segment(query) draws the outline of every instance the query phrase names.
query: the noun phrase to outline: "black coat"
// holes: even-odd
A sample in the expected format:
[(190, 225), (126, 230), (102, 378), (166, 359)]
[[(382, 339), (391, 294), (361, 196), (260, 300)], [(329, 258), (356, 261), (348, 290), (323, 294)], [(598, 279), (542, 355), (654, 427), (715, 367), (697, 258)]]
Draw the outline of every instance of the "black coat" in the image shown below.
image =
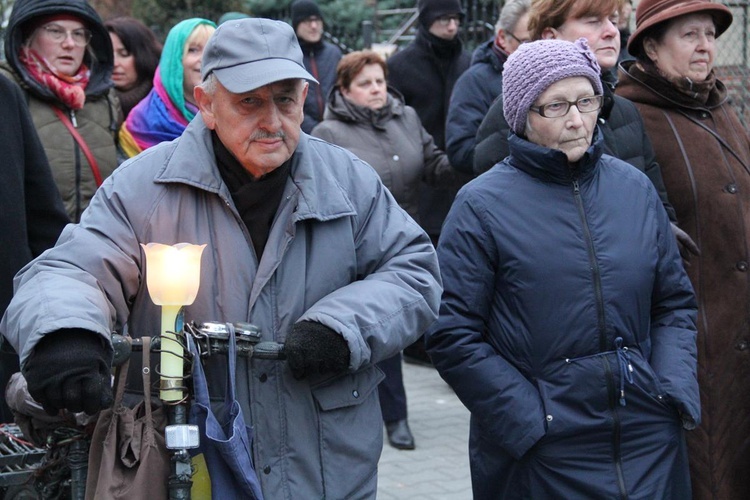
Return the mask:
[[(4, 313), (13, 294), (13, 276), (26, 264), (54, 244), (68, 220), (57, 189), (54, 183), (44, 150), (40, 142), (28, 111), (23, 94), (18, 86), (0, 75), (0, 150), (2, 154), (0, 173), (0, 316)], [(9, 421), (4, 401), (5, 384), (12, 373), (18, 370), (17, 355), (3, 352), (0, 362), (0, 414), (3, 422)]]
[[(451, 93), (458, 78), (469, 67), (471, 58), (469, 53), (465, 52), (459, 39), (448, 41), (434, 36), (420, 25), (415, 40), (388, 59), (388, 85), (403, 94), (405, 104), (415, 109), (424, 127), (433, 138), (438, 148), (445, 151), (445, 126)], [(454, 197), (461, 184), (457, 183), (454, 189), (433, 189), (423, 184), (420, 205), (420, 218), (423, 228), (434, 238), (440, 233), (440, 229)]]
[(317, 124), (323, 120), (328, 96), (335, 84), (337, 76), (336, 68), (342, 56), (342, 51), (335, 45), (325, 41), (314, 44), (310, 44), (299, 40), (303, 55), (303, 62), (306, 69), (318, 80), (318, 84), (310, 82), (307, 96), (304, 105), (304, 119), (301, 127), (303, 131), (309, 134)]
[(469, 174), (473, 173), (474, 152), (477, 131), (485, 116), (496, 98), (502, 91), (502, 73), (506, 56), (499, 57), (493, 49), (494, 39), (480, 46), (474, 53), (471, 67), (460, 77), (455, 86), (451, 97), (446, 126), (446, 151), (453, 167)]
[[(660, 167), (657, 162), (651, 142), (646, 134), (641, 115), (632, 102), (613, 94), (608, 82), (603, 81), (605, 103), (600, 113), (598, 123), (604, 137), (604, 152), (627, 162), (645, 173), (654, 185), (672, 222), (676, 222), (675, 211), (669, 202)], [(478, 175), (490, 169), (494, 165), (509, 155), (508, 136), (510, 129), (503, 115), (502, 93), (489, 110), (477, 132), (474, 162), (474, 173)]]
[(388, 59), (388, 85), (400, 92), (404, 97), (405, 103), (415, 109), (428, 133), (433, 137), (438, 148), (445, 150), (445, 126), (451, 94), (457, 80), (470, 65), (471, 57), (469, 53), (465, 52), (459, 39), (447, 41), (434, 36), (420, 26), (414, 41)]

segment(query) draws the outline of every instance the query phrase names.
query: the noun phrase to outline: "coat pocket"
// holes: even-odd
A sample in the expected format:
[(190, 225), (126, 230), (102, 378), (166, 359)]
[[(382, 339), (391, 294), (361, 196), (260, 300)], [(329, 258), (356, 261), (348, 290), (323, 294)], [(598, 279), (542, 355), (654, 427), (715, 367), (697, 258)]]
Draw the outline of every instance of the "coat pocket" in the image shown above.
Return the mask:
[(632, 368), (632, 374), (633, 382), (629, 386), (633, 388), (632, 393), (629, 395), (626, 387), (626, 397), (628, 404), (644, 405), (644, 409), (649, 409), (654, 412), (669, 416), (679, 420), (679, 414), (671, 398), (662, 387), (658, 377), (651, 366), (638, 349), (630, 349), (630, 360)]
[(546, 434), (541, 442), (551, 442), (577, 435), (588, 430), (609, 428), (610, 422), (608, 415), (608, 387), (605, 366), (600, 355), (572, 360), (568, 359), (549, 365), (544, 379), (537, 379), (536, 383), (541, 397), (545, 415)]
[(326, 498), (348, 498), (360, 490), (364, 484), (373, 482), (383, 444), (383, 425), (377, 390), (378, 385), (383, 378), (383, 373), (373, 365), (365, 369), (330, 380), (312, 388), (312, 394), (318, 406), (319, 444), (319, 451), (322, 462), (323, 480)]

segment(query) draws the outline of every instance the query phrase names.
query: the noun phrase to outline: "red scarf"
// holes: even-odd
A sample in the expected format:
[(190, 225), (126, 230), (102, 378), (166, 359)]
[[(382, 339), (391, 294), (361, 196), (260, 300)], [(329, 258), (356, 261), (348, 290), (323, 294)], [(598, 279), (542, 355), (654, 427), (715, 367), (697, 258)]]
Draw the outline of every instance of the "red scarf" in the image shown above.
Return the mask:
[(77, 110), (82, 109), (85, 103), (85, 89), (90, 79), (90, 69), (83, 63), (76, 74), (72, 76), (62, 74), (40, 54), (36, 51), (28, 47), (23, 47), (20, 56), (21, 61), (34, 79), (54, 93), (63, 104), (72, 109)]

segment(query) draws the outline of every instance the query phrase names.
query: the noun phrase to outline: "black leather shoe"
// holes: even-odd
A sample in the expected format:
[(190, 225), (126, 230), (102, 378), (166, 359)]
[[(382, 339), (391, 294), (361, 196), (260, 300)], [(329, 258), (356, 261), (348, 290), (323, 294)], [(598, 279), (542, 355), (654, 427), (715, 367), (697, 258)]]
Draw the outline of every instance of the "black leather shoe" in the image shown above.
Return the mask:
[(404, 450), (411, 450), (415, 449), (415, 443), (406, 419), (404, 419), (385, 424), (390, 445), (397, 449)]

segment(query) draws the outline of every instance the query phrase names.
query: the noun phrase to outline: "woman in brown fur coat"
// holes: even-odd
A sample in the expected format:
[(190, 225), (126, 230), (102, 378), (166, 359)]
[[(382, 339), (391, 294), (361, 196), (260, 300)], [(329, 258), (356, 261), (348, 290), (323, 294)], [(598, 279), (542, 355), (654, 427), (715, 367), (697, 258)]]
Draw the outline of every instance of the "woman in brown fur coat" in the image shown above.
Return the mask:
[(698, 332), (698, 370), (701, 393), (702, 424), (688, 435), (694, 499), (750, 498), (750, 360), (750, 158), (750, 139), (728, 102), (726, 86), (715, 76), (716, 39), (731, 25), (732, 15), (724, 5), (707, 1), (641, 0), (636, 13), (636, 30), (630, 38), (628, 49), (638, 60), (622, 64), (617, 93), (635, 102), (643, 116), (647, 132), (653, 144), (670, 200), (676, 211), (679, 224), (698, 244), (701, 253), (690, 260), (687, 269), (699, 301)]

